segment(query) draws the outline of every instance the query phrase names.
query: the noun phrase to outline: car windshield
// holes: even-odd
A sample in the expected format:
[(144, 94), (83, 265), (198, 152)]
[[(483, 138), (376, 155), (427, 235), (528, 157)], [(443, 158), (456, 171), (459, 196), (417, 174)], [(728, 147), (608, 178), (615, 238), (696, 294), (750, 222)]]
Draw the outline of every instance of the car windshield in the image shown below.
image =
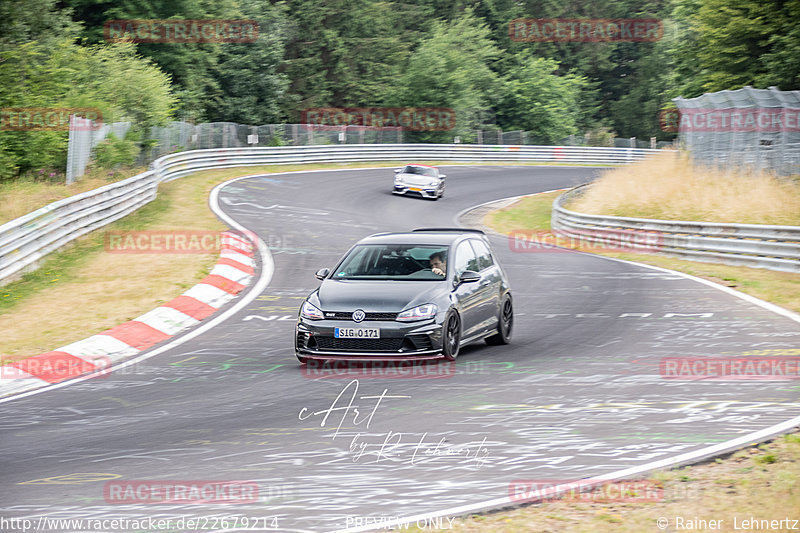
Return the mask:
[(446, 272), (446, 265), (448, 248), (444, 246), (381, 244), (383, 245), (358, 245), (344, 258), (332, 277), (336, 279), (357, 279), (427, 281), (441, 281), (445, 279), (445, 274), (436, 272)]
[(428, 177), (436, 177), (435, 169), (427, 167), (411, 166), (406, 166), (403, 173), (408, 174), (413, 174), (420, 175)]

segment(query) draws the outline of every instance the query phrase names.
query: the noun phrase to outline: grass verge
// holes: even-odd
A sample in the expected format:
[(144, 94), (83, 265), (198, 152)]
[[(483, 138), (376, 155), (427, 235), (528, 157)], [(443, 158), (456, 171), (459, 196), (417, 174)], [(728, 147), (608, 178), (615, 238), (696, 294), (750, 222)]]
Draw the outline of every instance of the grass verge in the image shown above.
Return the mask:
[[(797, 531), (799, 522), (792, 527), (792, 520), (800, 520), (800, 432), (779, 437), (768, 443), (747, 448), (708, 463), (653, 473), (644, 485), (660, 488), (651, 503), (620, 502), (553, 500), (527, 506), (514, 510), (454, 519), (452, 529), (459, 532), (550, 533), (584, 533), (612, 531), (622, 533), (634, 533), (664, 531), (712, 531), (731, 532), (752, 531)], [(780, 520), (789, 518), (790, 522), (773, 523), (771, 528), (746, 520)], [(432, 529), (421, 522), (417, 524), (401, 531), (428, 531)], [(658, 519), (666, 519), (667, 528), (658, 527)], [(444, 520), (444, 527), (450, 527), (448, 521)]]

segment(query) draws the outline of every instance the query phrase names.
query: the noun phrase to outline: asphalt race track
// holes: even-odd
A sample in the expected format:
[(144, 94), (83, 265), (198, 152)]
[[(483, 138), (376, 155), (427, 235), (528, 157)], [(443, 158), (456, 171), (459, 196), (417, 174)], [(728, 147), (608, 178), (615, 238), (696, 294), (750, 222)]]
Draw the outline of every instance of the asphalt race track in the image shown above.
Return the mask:
[[(139, 528), (143, 531), (233, 530), (234, 517), (262, 531), (330, 531), (378, 520), (433, 512), (505, 497), (516, 480), (575, 480), (644, 465), (737, 438), (800, 415), (800, 386), (797, 381), (758, 381), (670, 380), (661, 378), (659, 364), (664, 357), (795, 355), (800, 343), (799, 323), (721, 291), (675, 274), (574, 252), (513, 253), (505, 239), (492, 237), (494, 248), (512, 283), (516, 315), (513, 343), (499, 348), (477, 344), (463, 349), (456, 364), (423, 374), (345, 375), (309, 369), (302, 371), (293, 354), (294, 320), (303, 297), (317, 286), (313, 271), (333, 264), (358, 238), (379, 231), (406, 230), (422, 226), (452, 226), (455, 215), (468, 207), (494, 199), (576, 185), (594, 178), (597, 168), (449, 166), (446, 196), (437, 202), (391, 195), (392, 169), (299, 173), (249, 178), (231, 183), (220, 192), (220, 205), (229, 216), (259, 235), (270, 248), (276, 269), (268, 287), (243, 310), (216, 327), (172, 349), (110, 375), (0, 403), (1, 474), (0, 517), (32, 520), (41, 530), (70, 531), (79, 529), (39, 519), (200, 519), (203, 527)], [(241, 480), (257, 482), (258, 498), (253, 503), (117, 503), (107, 490), (107, 481)], [(109, 526), (101, 531), (133, 531)], [(4, 532), (20, 531), (7, 523)]]

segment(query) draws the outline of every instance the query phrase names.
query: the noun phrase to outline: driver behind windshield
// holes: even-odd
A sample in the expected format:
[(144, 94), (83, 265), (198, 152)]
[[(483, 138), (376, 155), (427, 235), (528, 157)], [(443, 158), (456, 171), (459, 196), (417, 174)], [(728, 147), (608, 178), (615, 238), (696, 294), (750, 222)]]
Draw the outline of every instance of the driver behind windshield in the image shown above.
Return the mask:
[(431, 268), (433, 273), (441, 276), (445, 276), (446, 272), (446, 262), (443, 257), (443, 253), (437, 252), (430, 256), (430, 262)]

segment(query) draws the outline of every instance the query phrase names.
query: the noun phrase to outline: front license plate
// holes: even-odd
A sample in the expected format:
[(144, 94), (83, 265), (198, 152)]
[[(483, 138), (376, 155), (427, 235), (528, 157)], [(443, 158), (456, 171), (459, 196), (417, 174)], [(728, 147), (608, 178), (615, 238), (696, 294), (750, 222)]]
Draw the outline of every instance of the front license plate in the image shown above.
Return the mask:
[(412, 191), (420, 192), (423, 190), (420, 188), (410, 187), (409, 190)]
[(380, 338), (380, 330), (377, 328), (340, 328), (336, 327), (334, 333), (335, 338)]

